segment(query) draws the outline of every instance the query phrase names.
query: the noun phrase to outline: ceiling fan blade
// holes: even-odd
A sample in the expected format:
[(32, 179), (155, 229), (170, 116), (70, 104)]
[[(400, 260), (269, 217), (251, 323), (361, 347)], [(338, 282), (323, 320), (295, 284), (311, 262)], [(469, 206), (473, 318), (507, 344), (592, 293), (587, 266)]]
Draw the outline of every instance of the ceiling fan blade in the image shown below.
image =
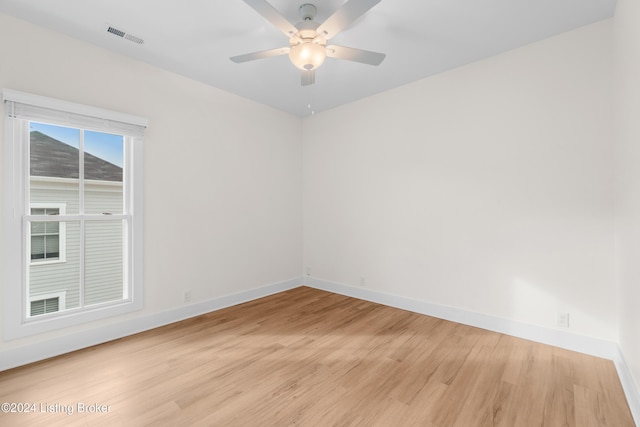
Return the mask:
[(332, 45), (326, 47), (327, 56), (339, 59), (353, 61), (371, 65), (378, 65), (385, 59), (386, 54), (348, 47)]
[(317, 32), (327, 39), (330, 39), (343, 30), (381, 1), (382, 0), (349, 0), (323, 23), (317, 28)]
[(286, 35), (288, 37), (296, 33), (298, 30), (272, 6), (265, 0), (242, 0)]
[(311, 85), (315, 83), (315, 70), (302, 70), (301, 73), (301, 84), (302, 86), (306, 86)]
[(277, 56), (285, 55), (289, 53), (290, 48), (286, 47), (274, 49), (269, 50), (256, 52), (235, 56), (230, 58), (230, 60), (236, 63), (241, 63), (261, 59)]

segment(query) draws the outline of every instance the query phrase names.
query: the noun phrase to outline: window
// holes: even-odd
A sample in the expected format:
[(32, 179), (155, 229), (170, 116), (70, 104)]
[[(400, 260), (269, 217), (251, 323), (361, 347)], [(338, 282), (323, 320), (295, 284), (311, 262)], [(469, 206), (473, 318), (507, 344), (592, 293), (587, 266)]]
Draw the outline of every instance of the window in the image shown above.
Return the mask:
[(56, 292), (49, 294), (44, 294), (36, 295), (30, 298), (30, 315), (31, 317), (65, 310), (66, 295), (65, 292)]
[(59, 298), (55, 297), (54, 298), (50, 298), (32, 301), (31, 300), (30, 307), (30, 316), (34, 316), (49, 313), (55, 312), (59, 311)]
[(5, 247), (4, 313), (5, 339), (16, 338), (141, 309), (142, 303), (142, 138), (146, 120), (125, 114), (12, 91), (3, 90), (5, 120), (3, 199)]
[[(31, 222), (30, 241), (31, 246), (30, 257), (31, 261), (47, 261), (60, 259), (60, 222)], [(59, 215), (58, 209), (37, 209), (31, 208), (31, 215)]]
[[(30, 242), (30, 259), (32, 264), (38, 264), (42, 265), (55, 262), (64, 262), (66, 259), (66, 228), (64, 223), (56, 222), (32, 222), (31, 225), (29, 244)], [(30, 211), (31, 215), (51, 216), (58, 215), (66, 215), (65, 203), (48, 205), (32, 203)]]

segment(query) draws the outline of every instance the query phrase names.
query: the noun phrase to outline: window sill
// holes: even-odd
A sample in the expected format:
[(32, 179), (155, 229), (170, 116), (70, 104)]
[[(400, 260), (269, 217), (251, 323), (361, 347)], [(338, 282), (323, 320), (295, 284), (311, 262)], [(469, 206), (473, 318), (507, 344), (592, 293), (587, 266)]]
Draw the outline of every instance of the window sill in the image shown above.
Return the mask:
[(127, 300), (114, 303), (107, 303), (101, 307), (93, 306), (88, 310), (83, 309), (79, 310), (74, 309), (45, 314), (41, 316), (36, 316), (25, 319), (21, 322), (6, 322), (4, 329), (4, 340), (11, 340), (26, 337), (33, 335), (80, 325), (89, 322), (117, 316), (137, 311), (143, 308), (142, 300), (141, 296), (133, 300)]
[(66, 263), (66, 259), (60, 259), (62, 260), (57, 259), (59, 260), (44, 261), (30, 262), (30, 267), (36, 267), (42, 265), (47, 265), (62, 264)]

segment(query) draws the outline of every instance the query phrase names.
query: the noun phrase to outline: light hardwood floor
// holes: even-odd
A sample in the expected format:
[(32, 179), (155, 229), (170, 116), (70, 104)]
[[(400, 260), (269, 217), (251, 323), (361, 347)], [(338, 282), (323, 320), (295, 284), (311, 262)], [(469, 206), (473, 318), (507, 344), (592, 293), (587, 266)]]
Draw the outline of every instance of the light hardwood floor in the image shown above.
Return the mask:
[[(37, 403), (36, 414), (0, 413), (0, 426), (72, 425), (263, 426), (509, 426), (634, 426), (615, 368), (610, 361), (364, 301), (303, 287), (27, 366), (0, 373), (0, 402)], [(78, 404), (109, 405), (107, 413), (78, 413)], [(52, 413), (41, 414), (41, 403)], [(70, 416), (65, 411), (68, 406), (74, 411)]]

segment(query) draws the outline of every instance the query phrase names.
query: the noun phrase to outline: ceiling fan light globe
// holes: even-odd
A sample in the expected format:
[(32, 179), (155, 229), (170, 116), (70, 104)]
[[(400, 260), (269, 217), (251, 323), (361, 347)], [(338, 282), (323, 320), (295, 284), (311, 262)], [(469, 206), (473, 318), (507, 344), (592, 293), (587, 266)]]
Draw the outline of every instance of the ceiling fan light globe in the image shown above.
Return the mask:
[(289, 57), (292, 63), (298, 68), (305, 71), (314, 70), (322, 64), (326, 58), (326, 48), (321, 45), (309, 42), (305, 42), (291, 47), (289, 54)]

